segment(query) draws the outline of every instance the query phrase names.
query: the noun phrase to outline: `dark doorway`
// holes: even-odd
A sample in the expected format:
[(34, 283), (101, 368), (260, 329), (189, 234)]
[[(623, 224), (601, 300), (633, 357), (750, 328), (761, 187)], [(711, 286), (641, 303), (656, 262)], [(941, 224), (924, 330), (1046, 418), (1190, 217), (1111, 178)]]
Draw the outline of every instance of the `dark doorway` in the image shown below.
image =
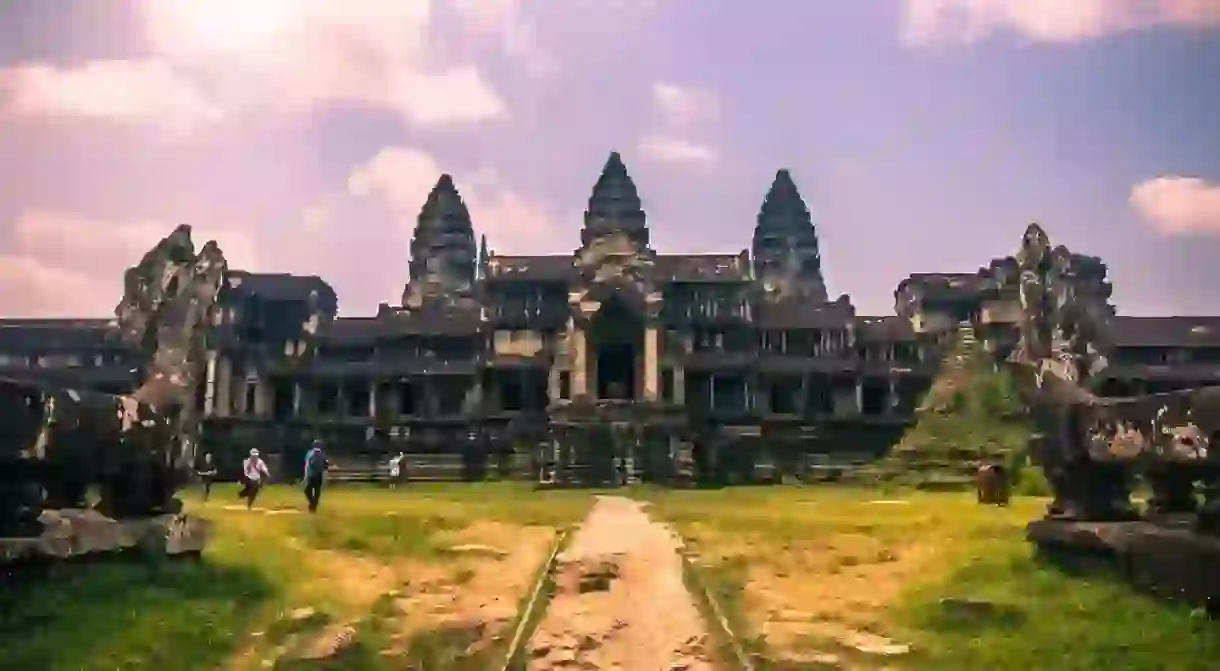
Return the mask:
[(629, 399), (634, 397), (635, 381), (635, 349), (629, 344), (603, 344), (598, 350), (597, 366), (598, 376), (598, 399)]
[(638, 315), (619, 299), (611, 297), (603, 306), (596, 318), (593, 328), (593, 337), (596, 350), (596, 395), (602, 399), (634, 399), (636, 395), (638, 353), (642, 351), (643, 324)]

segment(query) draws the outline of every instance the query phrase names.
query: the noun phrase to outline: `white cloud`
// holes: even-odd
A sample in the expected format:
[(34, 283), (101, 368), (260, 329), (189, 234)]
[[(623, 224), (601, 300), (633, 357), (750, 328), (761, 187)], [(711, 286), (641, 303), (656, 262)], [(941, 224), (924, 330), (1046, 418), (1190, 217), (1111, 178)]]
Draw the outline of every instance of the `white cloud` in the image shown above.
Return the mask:
[(1157, 230), (1167, 235), (1201, 234), (1220, 235), (1220, 184), (1213, 184), (1197, 177), (1163, 176), (1139, 183), (1132, 188), (1129, 201), (1138, 214)]
[(696, 122), (715, 119), (719, 113), (719, 104), (716, 96), (707, 91), (661, 82), (653, 83), (653, 101), (665, 125), (676, 127), (686, 126)]
[(91, 62), (77, 68), (66, 69), (48, 65), (20, 65), (0, 70), (0, 90), (6, 93), (8, 113), (25, 116), (81, 116), (116, 121), (158, 125), (175, 132), (187, 132), (221, 117), (223, 112), (209, 101), (205, 94), (164, 62), (133, 60), (103, 60)]
[(108, 317), (121, 297), (121, 282), (119, 293), (107, 293), (105, 284), (101, 286), (86, 274), (49, 265), (31, 256), (0, 254), (0, 314), (12, 317), (45, 318), (54, 317)]
[(521, 0), (450, 0), (458, 15), (464, 19), (464, 25), (477, 37), (490, 36), (497, 39), (506, 54), (520, 60), (531, 74), (544, 75), (553, 71), (556, 66), (555, 59), (540, 46), (534, 25), (523, 16)]
[(644, 138), (639, 145), (639, 151), (645, 158), (658, 162), (708, 167), (717, 163), (719, 159), (718, 153), (712, 148), (708, 146), (674, 137), (662, 135), (652, 135)]
[(139, 13), (153, 53), (145, 60), (87, 63), (76, 68), (56, 68), (40, 63), (0, 72), (0, 81), (9, 81), (10, 112), (32, 114), (52, 112), (133, 121), (152, 121), (168, 111), (183, 129), (235, 113), (302, 112), (320, 105), (340, 103), (392, 111), (411, 124), (424, 126), (481, 122), (506, 117), (507, 109), (499, 95), (478, 70), (469, 64), (441, 63), (429, 47), (431, 0), (258, 0), (210, 0), (206, 2), (170, 2), (143, 0)]
[(903, 0), (902, 37), (907, 44), (922, 45), (938, 43), (971, 43), (988, 37), (1005, 28), (1037, 42), (1068, 43), (1093, 39), (1129, 30), (1155, 26), (1185, 26), (1208, 27), (1220, 26), (1220, 4), (1214, 0)]
[(453, 175), (455, 184), (468, 207), (476, 233), (487, 235), (490, 245), (496, 250), (507, 253), (538, 253), (554, 246), (556, 226), (552, 213), (546, 206), (517, 192), (494, 170), (482, 168), (461, 174), (446, 170), (432, 155), (419, 149), (395, 146), (384, 148), (368, 161), (353, 170), (347, 180), (348, 192), (357, 197), (377, 197), (384, 201), (400, 219), (405, 232), (411, 233), (420, 209), (442, 173), (449, 172)]
[[(171, 224), (148, 221), (108, 221), (65, 212), (29, 210), (20, 215), (11, 227), (15, 252), (0, 256), (0, 314), (20, 316), (106, 316), (123, 295), (122, 277), (126, 269), (139, 262), (142, 256), (175, 227)], [(253, 240), (241, 231), (196, 229), (192, 236), (198, 250), (209, 238), (209, 233), (217, 240), (232, 268), (255, 268), (257, 262)]]

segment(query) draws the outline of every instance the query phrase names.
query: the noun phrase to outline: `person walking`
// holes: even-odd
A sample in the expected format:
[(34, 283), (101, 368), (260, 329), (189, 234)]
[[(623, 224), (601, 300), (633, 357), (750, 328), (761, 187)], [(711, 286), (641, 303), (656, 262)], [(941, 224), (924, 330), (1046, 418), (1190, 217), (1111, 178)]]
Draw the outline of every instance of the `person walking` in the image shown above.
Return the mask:
[(304, 471), (304, 493), (308, 503), (309, 512), (316, 513), (320, 500), (326, 472), (329, 467), (329, 461), (323, 449), (321, 439), (315, 439), (305, 458)]
[(270, 473), (265, 463), (261, 458), (257, 449), (251, 449), (248, 458), (243, 461), (243, 471), (244, 487), (240, 494), (247, 502), (247, 509), (251, 509), (262, 487), (264, 478), (270, 479)]
[(197, 474), (201, 481), (203, 488), (203, 501), (205, 502), (209, 499), (210, 493), (214, 479), (217, 474), (217, 470), (213, 462), (212, 454), (209, 452), (204, 454), (202, 466), (197, 468)]
[(395, 489), (398, 481), (401, 477), (402, 471), (402, 463), (405, 457), (406, 456), (401, 450), (397, 455), (390, 460), (389, 464), (390, 486), (391, 489)]

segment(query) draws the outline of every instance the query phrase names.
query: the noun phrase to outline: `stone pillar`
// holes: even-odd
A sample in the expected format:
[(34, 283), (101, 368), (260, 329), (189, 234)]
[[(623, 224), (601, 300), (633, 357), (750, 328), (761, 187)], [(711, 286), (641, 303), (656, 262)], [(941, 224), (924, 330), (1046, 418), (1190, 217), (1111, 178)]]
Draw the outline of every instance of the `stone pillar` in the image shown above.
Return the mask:
[(863, 386), (861, 378), (855, 381), (855, 397), (854, 414), (862, 414), (863, 410)]
[(271, 386), (267, 380), (260, 378), (256, 384), (255, 401), (254, 413), (259, 417), (266, 417), (270, 415), (271, 395), (272, 391)]
[(292, 385), (292, 406), (294, 418), (299, 418), (301, 415), (303, 397), (303, 391), (300, 381), (293, 381)]
[(569, 325), (572, 330), (573, 356), (574, 363), (571, 382), (573, 398), (589, 394), (590, 385), (588, 364), (587, 341), (587, 336), (584, 329)]
[(658, 327), (654, 324), (650, 324), (646, 329), (644, 335), (644, 398), (648, 401), (654, 402), (658, 400), (660, 392), (659, 378), (660, 366), (659, 358), (660, 350), (660, 335)]
[(216, 416), (228, 417), (232, 410), (231, 394), (232, 390), (232, 365), (227, 356), (219, 355), (217, 361), (215, 408)]
[(673, 382), (674, 386), (673, 395), (673, 402), (677, 405), (684, 405), (686, 400), (685, 395), (685, 373), (684, 366), (679, 365), (673, 368)]
[(892, 376), (888, 378), (888, 392), (886, 410), (888, 414), (892, 414), (896, 413), (900, 404), (900, 400), (898, 395), (897, 382), (896, 378), (892, 377)]
[(369, 383), (369, 391), (368, 414), (370, 419), (376, 420), (377, 416), (377, 379), (371, 379)]
[(207, 353), (207, 360), (204, 384), (205, 384), (204, 405), (203, 414), (205, 418), (214, 414), (215, 409), (217, 361), (218, 356), (215, 350)]
[(551, 403), (554, 403), (560, 400), (560, 396), (561, 386), (560, 382), (561, 378), (561, 367), (557, 361), (554, 361), (548, 370), (548, 396)]

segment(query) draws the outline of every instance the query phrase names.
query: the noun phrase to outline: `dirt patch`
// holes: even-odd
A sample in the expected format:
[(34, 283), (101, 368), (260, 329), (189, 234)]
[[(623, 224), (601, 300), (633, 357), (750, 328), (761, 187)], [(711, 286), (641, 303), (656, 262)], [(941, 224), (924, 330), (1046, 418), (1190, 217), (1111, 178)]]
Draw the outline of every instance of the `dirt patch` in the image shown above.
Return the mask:
[(547, 527), (514, 527), (503, 525), (479, 523), (459, 532), (448, 534), (445, 542), (463, 546), (487, 547), (500, 550), (503, 554), (487, 552), (459, 552), (452, 554), (446, 564), (432, 567), (444, 570), (444, 579), (423, 581), (414, 578), (408, 588), (394, 595), (393, 604), (398, 614), (399, 629), (390, 652), (401, 652), (412, 636), (420, 632), (450, 629), (478, 632), (477, 648), (488, 643), (515, 619), (520, 602), (526, 595), (540, 566), (545, 560), (555, 537), (555, 530)]
[(682, 560), (678, 552), (681, 543), (668, 528), (648, 518), (640, 503), (617, 497), (600, 497), (558, 561), (555, 578), (556, 592), (528, 646), (528, 669), (542, 671), (564, 668), (615, 669), (682, 669), (702, 671), (713, 669), (707, 651), (707, 629), (683, 581)]

